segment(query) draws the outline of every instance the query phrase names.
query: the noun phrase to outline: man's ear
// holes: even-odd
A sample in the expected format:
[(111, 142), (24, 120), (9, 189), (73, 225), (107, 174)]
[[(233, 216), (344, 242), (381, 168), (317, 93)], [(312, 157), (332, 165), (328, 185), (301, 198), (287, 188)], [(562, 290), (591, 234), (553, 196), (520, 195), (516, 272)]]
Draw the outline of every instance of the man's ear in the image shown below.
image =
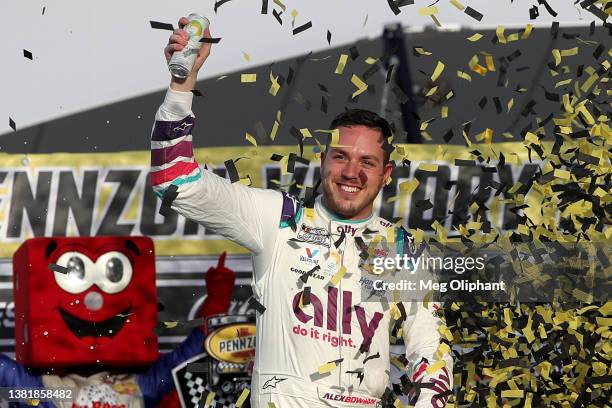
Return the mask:
[(322, 151), (321, 153), (320, 160), (320, 165), (321, 171), (322, 173), (323, 166), (326, 156), (326, 151)]
[(391, 179), (391, 175), (394, 167), (392, 163), (390, 162), (388, 162), (388, 163), (384, 165), (383, 174), (383, 181), (385, 184), (386, 185), (388, 184), (390, 179)]

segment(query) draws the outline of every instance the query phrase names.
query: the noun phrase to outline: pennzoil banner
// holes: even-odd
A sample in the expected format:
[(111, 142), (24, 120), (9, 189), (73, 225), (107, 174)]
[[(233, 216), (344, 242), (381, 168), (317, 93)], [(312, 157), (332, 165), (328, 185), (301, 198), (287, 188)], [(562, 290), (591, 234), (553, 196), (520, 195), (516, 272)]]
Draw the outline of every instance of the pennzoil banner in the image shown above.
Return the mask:
[[(232, 254), (246, 253), (244, 249), (232, 244), (195, 223), (175, 214), (165, 217), (159, 214), (160, 201), (149, 187), (149, 151), (73, 154), (64, 153), (29, 155), (26, 160), (22, 154), (0, 154), (0, 258), (10, 258), (21, 242), (30, 237), (45, 236), (145, 235), (154, 238), (157, 256), (213, 255), (225, 250)], [(438, 223), (450, 231), (478, 217), (483, 229), (514, 230), (520, 225), (523, 214), (537, 220), (541, 217), (538, 192), (528, 189), (529, 181), (539, 169), (539, 162), (530, 162), (524, 145), (520, 143), (501, 143), (487, 145), (457, 146), (401, 145), (410, 160), (394, 168), (392, 182), (383, 189), (376, 202), (376, 209), (384, 219), (401, 219), (411, 229), (432, 233)], [(312, 149), (306, 149), (305, 158), (312, 159), (310, 167), (296, 162), (293, 173), (288, 173), (286, 163), (269, 160), (273, 153), (286, 156), (295, 150), (295, 146), (271, 146), (254, 148), (232, 147), (197, 149), (195, 153), (200, 165), (204, 164), (223, 177), (227, 176), (223, 162), (228, 159), (242, 157), (236, 164), (241, 176), (249, 176), (253, 186), (277, 189), (282, 188), (297, 196), (303, 196), (305, 187), (314, 185), (319, 176), (319, 161)], [(514, 196), (524, 190), (526, 206), (506, 198), (505, 193), (511, 187)], [(486, 160), (475, 162), (469, 152), (477, 149)], [(499, 153), (504, 153), (504, 163), (500, 165)]]

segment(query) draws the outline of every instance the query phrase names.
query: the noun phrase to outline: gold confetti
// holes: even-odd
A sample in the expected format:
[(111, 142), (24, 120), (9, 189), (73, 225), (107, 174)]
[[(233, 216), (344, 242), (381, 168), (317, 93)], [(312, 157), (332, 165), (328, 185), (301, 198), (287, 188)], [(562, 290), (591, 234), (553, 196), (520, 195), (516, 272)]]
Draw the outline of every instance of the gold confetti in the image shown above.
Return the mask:
[(481, 75), (481, 76), (485, 76), (488, 71), (486, 68), (479, 64), (479, 59), (477, 55), (475, 55), (469, 60), (468, 65), (472, 71), (473, 71)]
[(179, 322), (177, 321), (165, 321), (164, 324), (166, 328), (173, 328), (177, 327)]
[(292, 17), (292, 27), (296, 26), (295, 25), (295, 21), (298, 15), (299, 15), (298, 11), (294, 9), (290, 14)]
[(479, 33), (476, 33), (469, 37), (467, 37), (467, 41), (468, 40), (472, 42), (475, 42), (479, 40), (483, 37), (483, 35)]
[(493, 131), (491, 128), (487, 128), (484, 133), (484, 137), (485, 143), (490, 144), (492, 143), (493, 135)]
[(533, 25), (531, 24), (527, 24), (525, 30), (522, 35), (521, 38), (524, 39), (528, 39), (533, 29)]
[(575, 48), (561, 50), (560, 54), (564, 57), (577, 55), (578, 53), (578, 47), (573, 47)]
[(283, 11), (286, 11), (286, 6), (279, 0), (273, 0), (273, 2), (279, 6)]
[(492, 55), (486, 55), (485, 58), (486, 63), (488, 71), (494, 72), (496, 71)]
[(505, 34), (504, 36), (505, 27), (500, 25), (501, 26), (497, 26), (496, 31), (496, 35), (499, 43), (504, 44), (507, 42), (506, 39)]
[(212, 391), (208, 393), (205, 403), (204, 408), (206, 408), (210, 407), (213, 401), (215, 396), (215, 392), (213, 391)]
[(448, 116), (448, 106), (445, 105), (441, 107), (441, 118), (447, 118)]
[(440, 61), (438, 61), (433, 73), (431, 77), (431, 80), (435, 82), (441, 74), (445, 67), (445, 65)]
[(418, 13), (422, 16), (428, 16), (433, 15), (438, 13), (438, 11), (437, 7), (431, 6), (429, 7), (427, 7), (419, 8)]
[(270, 138), (273, 142), (275, 140), (279, 127), (279, 122), (275, 120), (270, 134)]
[(524, 396), (524, 391), (522, 390), (503, 390), (501, 393), (501, 397), (504, 398), (523, 398)]
[(429, 365), (426, 369), (427, 374), (432, 374), (436, 372), (445, 366), (445, 364), (446, 364), (444, 360), (439, 360), (441, 361), (437, 361), (433, 364)]
[(432, 55), (432, 53), (428, 51), (421, 47), (414, 47), (414, 51), (421, 55), (428, 56)]
[(468, 81), (471, 82), (471, 76), (467, 73), (463, 71), (457, 71), (457, 76), (460, 78)]
[(438, 87), (439, 86), (435, 86), (429, 90), (426, 94), (425, 96), (428, 97), (432, 95), (437, 91)]
[(250, 143), (256, 147), (257, 147), (257, 142), (255, 138), (250, 134), (247, 131), (246, 134), (245, 139), (250, 142)]
[(341, 279), (343, 278), (347, 271), (347, 268), (343, 265), (338, 272), (336, 272), (330, 281), (331, 285), (336, 286), (337, 286)]
[(301, 127), (300, 132), (304, 138), (309, 138), (313, 137), (311, 133), (308, 128), (302, 128)]
[(357, 90), (352, 94), (352, 98), (354, 98), (359, 95), (366, 91), (368, 87), (368, 85), (360, 79), (357, 75), (353, 74), (351, 78), (351, 82), (357, 87)]
[(554, 49), (551, 51), (554, 58), (555, 64), (555, 66), (559, 66), (559, 65), (561, 61), (561, 54), (559, 50), (558, 49)]
[(250, 73), (246, 74), (241, 74), (241, 82), (244, 83), (252, 83), (256, 82), (257, 74), (255, 73)]
[(320, 366), (318, 369), (318, 373), (321, 374), (326, 374), (331, 372), (336, 369), (336, 363), (334, 362), (330, 362)]
[(465, 8), (466, 7), (459, 2), (460, 1), (454, 0), (450, 0), (450, 3), (458, 9), (458, 10), (463, 11)]
[(250, 389), (248, 388), (244, 388), (242, 391), (235, 404), (236, 408), (241, 408), (244, 403), (247, 399), (250, 393)]
[(437, 25), (435, 26), (442, 27), (442, 24), (440, 22), (434, 14), (433, 14), (431, 16), (430, 14), (430, 18), (432, 19), (432, 21)]
[(434, 172), (438, 171), (438, 164), (421, 163), (418, 168), (419, 168), (419, 170), (430, 172)]
[(367, 59), (366, 57), (365, 63), (369, 65), (371, 65), (375, 64), (378, 60), (378, 59), (372, 57), (368, 57)]
[(414, 178), (413, 178), (408, 181), (405, 181), (399, 184), (399, 188), (400, 192), (407, 194), (412, 194), (416, 189), (420, 183), (419, 183), (418, 179)]
[(276, 96), (281, 87), (278, 81), (278, 76), (274, 76), (271, 70), (270, 72), (270, 77), (271, 85), (269, 91), (270, 95)]
[(250, 61), (251, 58), (249, 54), (243, 51), (242, 54), (243, 52), (243, 57), (247, 62)]
[(344, 70), (348, 60), (348, 54), (341, 54), (336, 68), (334, 73), (337, 74), (342, 74)]

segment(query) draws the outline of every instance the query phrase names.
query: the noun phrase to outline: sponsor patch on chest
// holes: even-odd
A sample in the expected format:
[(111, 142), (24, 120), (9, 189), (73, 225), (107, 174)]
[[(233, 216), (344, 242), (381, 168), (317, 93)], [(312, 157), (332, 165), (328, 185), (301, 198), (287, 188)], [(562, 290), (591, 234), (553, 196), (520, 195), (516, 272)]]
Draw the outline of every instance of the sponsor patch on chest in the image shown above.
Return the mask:
[(330, 237), (328, 232), (326, 229), (302, 224), (298, 232), (297, 237), (300, 241), (324, 246), (328, 248), (330, 247)]

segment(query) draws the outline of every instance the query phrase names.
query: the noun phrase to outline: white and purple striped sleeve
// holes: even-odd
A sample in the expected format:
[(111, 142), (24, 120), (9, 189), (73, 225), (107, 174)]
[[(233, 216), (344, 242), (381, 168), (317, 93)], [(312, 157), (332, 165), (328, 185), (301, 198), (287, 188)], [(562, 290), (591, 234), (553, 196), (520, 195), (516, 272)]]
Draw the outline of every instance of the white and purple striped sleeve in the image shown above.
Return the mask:
[(169, 186), (173, 184), (179, 186), (183, 184), (194, 182), (201, 178), (201, 172), (193, 154), (192, 134), (195, 124), (195, 119), (191, 110), (193, 94), (189, 92), (180, 92), (169, 89), (164, 102), (157, 112), (151, 138), (151, 184), (156, 194), (161, 198)]

